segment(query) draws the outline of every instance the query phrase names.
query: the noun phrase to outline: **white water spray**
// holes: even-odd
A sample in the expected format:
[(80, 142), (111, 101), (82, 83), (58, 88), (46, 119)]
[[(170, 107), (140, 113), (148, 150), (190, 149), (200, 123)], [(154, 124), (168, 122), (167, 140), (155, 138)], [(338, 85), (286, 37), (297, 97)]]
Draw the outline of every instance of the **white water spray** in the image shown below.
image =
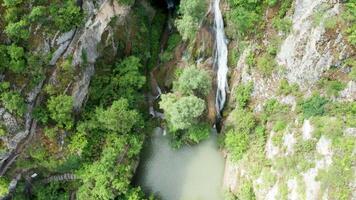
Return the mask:
[(213, 8), (214, 10), (214, 18), (216, 37), (216, 48), (214, 61), (214, 65), (217, 69), (217, 86), (216, 103), (216, 107), (218, 114), (223, 109), (226, 99), (226, 93), (228, 90), (227, 74), (228, 70), (227, 63), (228, 52), (227, 45), (227, 40), (225, 36), (224, 27), (224, 23), (220, 8), (220, 0), (214, 0)]

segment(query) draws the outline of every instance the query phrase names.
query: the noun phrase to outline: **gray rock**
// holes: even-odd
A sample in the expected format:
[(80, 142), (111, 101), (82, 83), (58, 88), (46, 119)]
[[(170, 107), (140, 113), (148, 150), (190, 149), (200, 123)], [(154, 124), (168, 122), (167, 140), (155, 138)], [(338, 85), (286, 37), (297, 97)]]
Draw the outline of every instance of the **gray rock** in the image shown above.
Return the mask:
[(95, 69), (93, 64), (89, 64), (88, 67), (86, 67), (80, 80), (76, 82), (74, 86), (72, 91), (72, 95), (74, 99), (74, 104), (73, 106), (75, 111), (79, 111), (81, 108), (86, 97), (88, 93), (89, 86), (91, 78), (94, 74)]

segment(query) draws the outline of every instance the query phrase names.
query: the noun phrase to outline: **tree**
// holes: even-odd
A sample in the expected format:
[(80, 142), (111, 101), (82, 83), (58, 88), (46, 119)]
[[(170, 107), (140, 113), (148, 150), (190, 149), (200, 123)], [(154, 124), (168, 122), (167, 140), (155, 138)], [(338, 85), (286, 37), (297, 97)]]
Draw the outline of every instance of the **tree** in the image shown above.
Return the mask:
[(14, 72), (16, 73), (20, 73), (24, 71), (25, 67), (25, 62), (24, 55), (25, 57), (25, 52), (23, 48), (15, 45), (15, 44), (10, 45), (12, 46), (8, 46), (8, 53), (10, 57), (10, 62), (9, 69)]
[(105, 110), (101, 108), (97, 109), (96, 114), (98, 122), (104, 126), (108, 130), (124, 134), (129, 132), (133, 127), (135, 125), (139, 123), (141, 119), (140, 116), (138, 112), (134, 110), (130, 110), (128, 101), (125, 99), (119, 99), (121, 100), (114, 101), (111, 107), (110, 107), (106, 110)]
[(5, 93), (1, 94), (1, 100), (5, 108), (11, 112), (19, 116), (23, 116), (26, 111), (26, 104), (24, 100), (20, 94), (16, 92), (3, 92)]
[(205, 14), (207, 5), (205, 0), (182, 0), (180, 3), (179, 12), (182, 16), (176, 20), (176, 25), (178, 30), (182, 36), (183, 41), (184, 40), (190, 40), (194, 38), (195, 34), (199, 27), (201, 21)]
[(201, 116), (206, 108), (204, 100), (194, 96), (190, 96), (178, 98), (173, 94), (166, 94), (161, 97), (162, 99), (160, 103), (160, 108), (164, 110), (170, 127), (172, 132), (179, 130), (187, 129), (197, 122), (197, 118)]
[(26, 40), (28, 39), (30, 35), (29, 29), (28, 25), (29, 26), (28, 22), (25, 20), (20, 20), (20, 21), (8, 24), (5, 29), (5, 33), (11, 38), (15, 40), (19, 40), (21, 39)]
[(204, 70), (198, 68), (194, 66), (189, 66), (191, 67), (184, 68), (182, 73), (179, 77), (177, 82), (175, 82), (174, 89), (174, 90), (183, 94), (184, 95), (194, 95), (192, 94), (205, 96), (210, 92), (211, 88), (211, 78), (209, 74)]
[(50, 117), (55, 121), (57, 122), (60, 127), (68, 129), (72, 128), (73, 124), (73, 120), (71, 115), (72, 113), (73, 104), (73, 100), (71, 96), (64, 95), (61, 95), (57, 96), (52, 96), (49, 100), (47, 104), (47, 107), (50, 113)]
[(210, 125), (206, 123), (202, 123), (200, 124), (194, 125), (190, 128), (188, 129), (187, 134), (189, 141), (190, 141), (197, 144), (201, 141), (206, 139), (209, 138), (211, 131)]
[(51, 16), (54, 21), (54, 24), (60, 31), (65, 32), (71, 30), (73, 27), (78, 26), (82, 23), (84, 17), (81, 11), (80, 7), (75, 4), (75, 1), (67, 1), (62, 5), (54, 4), (54, 5), (50, 7), (50, 12)]
[(101, 199), (105, 200), (114, 199), (118, 196), (128, 194), (130, 186), (130, 179), (132, 176), (132, 166), (133, 157), (137, 155), (142, 145), (142, 142), (136, 143), (137, 136), (133, 135), (127, 136), (117, 136), (116, 134), (112, 134), (107, 137), (105, 146), (102, 152), (101, 158), (97, 161), (87, 166), (78, 173), (81, 178), (83, 183), (78, 190), (78, 199)]

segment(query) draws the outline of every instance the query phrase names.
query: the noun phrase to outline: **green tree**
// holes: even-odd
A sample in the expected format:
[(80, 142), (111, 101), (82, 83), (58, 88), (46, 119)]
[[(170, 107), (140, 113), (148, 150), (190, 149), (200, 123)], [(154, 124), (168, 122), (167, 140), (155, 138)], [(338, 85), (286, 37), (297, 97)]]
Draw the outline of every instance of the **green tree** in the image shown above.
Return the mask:
[(19, 116), (23, 116), (26, 111), (26, 104), (23, 98), (19, 93), (15, 92), (5, 92), (1, 94), (1, 100), (5, 108), (11, 112), (18, 115)]
[(25, 57), (25, 52), (23, 48), (15, 45), (15, 44), (10, 45), (12, 46), (8, 46), (8, 53), (10, 57), (10, 62), (9, 69), (14, 72), (16, 73), (20, 73), (24, 71), (25, 67), (25, 60), (24, 55)]
[(174, 90), (183, 94), (184, 95), (194, 95), (192, 94), (205, 96), (210, 92), (211, 88), (211, 78), (209, 74), (204, 70), (198, 68), (194, 66), (189, 66), (191, 67), (184, 68), (182, 73), (179, 77), (177, 82), (175, 82), (174, 89)]
[(64, 95), (60, 95), (58, 96), (52, 96), (49, 100), (47, 104), (47, 107), (49, 111), (50, 115), (50, 116), (53, 120), (57, 122), (60, 127), (68, 129), (72, 128), (73, 124), (72, 114), (73, 104), (73, 98), (70, 96)]
[(8, 57), (8, 53), (7, 50), (8, 52), (7, 46), (3, 45), (0, 45), (0, 72), (4, 70), (8, 67), (10, 60), (9, 55)]
[(249, 82), (249, 83), (241, 85), (238, 86), (236, 90), (236, 101), (238, 105), (240, 108), (244, 108), (247, 104), (250, 98), (251, 94), (253, 90), (253, 82)]
[(51, 16), (54, 21), (54, 23), (55, 27), (59, 29), (60, 31), (65, 32), (71, 30), (73, 27), (78, 26), (82, 23), (84, 15), (82, 13), (80, 7), (75, 4), (75, 1), (65, 1), (64, 5), (55, 4), (50, 7), (50, 12)]
[(8, 187), (9, 187), (9, 183), (4, 177), (0, 177), (0, 197), (2, 197), (8, 193), (9, 192)]
[(125, 99), (120, 99), (118, 100), (113, 102), (112, 106), (105, 110), (101, 108), (97, 109), (96, 114), (98, 122), (102, 124), (103, 126), (109, 130), (124, 134), (129, 132), (133, 127), (135, 125), (139, 123), (141, 119), (141, 118), (138, 112), (134, 110), (129, 109), (129, 104), (127, 100)]
[(130, 186), (130, 179), (132, 176), (132, 165), (133, 157), (137, 155), (142, 145), (142, 142), (136, 142), (137, 136), (133, 135), (127, 136), (122, 136), (118, 137), (116, 134), (112, 134), (107, 137), (104, 149), (103, 149), (101, 157), (98, 161), (88, 165), (78, 173), (83, 182), (78, 191), (78, 199), (101, 199), (105, 200), (114, 199), (118, 196), (128, 194)]
[(166, 94), (161, 97), (162, 99), (160, 103), (160, 108), (163, 109), (169, 124), (170, 129), (174, 132), (174, 131), (181, 130), (189, 128), (196, 123), (198, 118), (202, 115), (205, 109), (205, 104), (204, 100), (194, 96), (190, 96), (178, 98), (173, 94)]
[(20, 21), (8, 24), (5, 29), (5, 33), (11, 38), (15, 40), (19, 40), (21, 39), (26, 40), (28, 39), (30, 35), (29, 28), (29, 23), (25, 20), (20, 20)]
[(176, 20), (176, 25), (178, 30), (182, 36), (183, 41), (184, 40), (192, 40), (194, 37), (199, 27), (201, 21), (206, 11), (207, 5), (205, 0), (181, 0), (179, 8), (179, 12), (181, 16)]

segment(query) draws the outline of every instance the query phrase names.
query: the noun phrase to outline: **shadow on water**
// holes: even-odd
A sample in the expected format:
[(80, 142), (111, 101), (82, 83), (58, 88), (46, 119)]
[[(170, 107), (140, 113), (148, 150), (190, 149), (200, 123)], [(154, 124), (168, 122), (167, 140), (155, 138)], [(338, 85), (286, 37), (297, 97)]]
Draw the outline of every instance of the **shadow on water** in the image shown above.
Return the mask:
[(190, 147), (184, 147), (178, 150), (172, 149), (170, 145), (167, 137), (162, 135), (162, 129), (156, 129), (154, 134), (145, 145), (141, 158), (141, 162), (139, 166), (135, 177), (135, 181), (137, 185), (141, 186), (145, 193), (149, 194), (151, 193), (158, 194), (164, 200), (182, 200), (186, 199), (193, 200), (222, 200), (221, 187), (223, 174), (224, 160), (222, 155), (217, 148), (216, 135), (214, 132), (209, 140), (205, 141), (198, 145)]

